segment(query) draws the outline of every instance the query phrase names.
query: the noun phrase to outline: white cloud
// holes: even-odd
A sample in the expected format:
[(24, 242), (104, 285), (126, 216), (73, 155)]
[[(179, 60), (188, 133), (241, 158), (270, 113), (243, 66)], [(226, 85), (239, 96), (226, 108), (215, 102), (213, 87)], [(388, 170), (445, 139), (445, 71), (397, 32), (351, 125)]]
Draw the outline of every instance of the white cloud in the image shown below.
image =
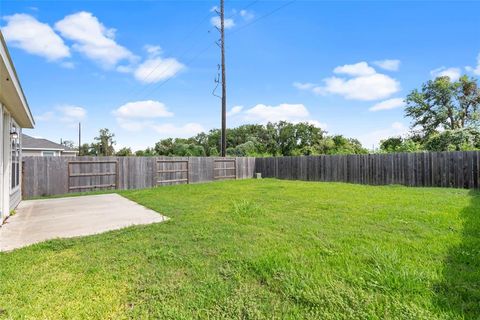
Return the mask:
[(480, 53), (477, 57), (477, 66), (475, 67), (468, 66), (466, 67), (465, 68), (467, 72), (470, 72), (476, 75), (479, 75), (480, 77)]
[(162, 137), (170, 137), (187, 138), (197, 134), (205, 131), (204, 127), (197, 123), (189, 123), (180, 126), (168, 123), (166, 124), (156, 124), (151, 127)]
[(69, 69), (73, 69), (75, 68), (75, 64), (74, 63), (69, 61), (64, 61), (66, 62), (61, 62), (60, 65), (64, 68)]
[(57, 35), (54, 31), (48, 24), (42, 23), (33, 17), (27, 14), (14, 14), (14, 15), (3, 17), (7, 22), (6, 26), (2, 27), (2, 31), (6, 39), (12, 46), (20, 48), (31, 54), (32, 54), (44, 57), (48, 60), (52, 61), (70, 57), (70, 49), (64, 43), (61, 37)]
[(120, 65), (116, 67), (116, 71), (120, 72), (121, 73), (132, 73), (134, 70), (133, 66), (129, 65)]
[(455, 81), (459, 79), (461, 76), (461, 70), (458, 68), (451, 68), (442, 67), (435, 69), (430, 72), (433, 78), (447, 76), (449, 77), (451, 81)]
[(145, 45), (144, 48), (148, 56), (141, 64), (118, 65), (116, 68), (117, 71), (123, 73), (132, 73), (135, 78), (139, 81), (146, 84), (151, 83), (155, 83), (172, 77), (181, 71), (185, 69), (184, 65), (174, 58), (165, 58), (159, 57), (162, 51), (160, 46), (150, 45)]
[(75, 124), (81, 121), (86, 118), (87, 114), (87, 110), (85, 108), (73, 105), (62, 105), (55, 108), (55, 111), (48, 111), (42, 114), (35, 116), (35, 120), (44, 122), (51, 121), (62, 122), (67, 124)]
[(147, 119), (163, 117), (171, 117), (175, 114), (167, 110), (166, 106), (162, 103), (158, 101), (148, 100), (143, 101), (139, 101), (131, 102), (125, 104), (121, 106), (117, 109), (112, 112), (116, 117), (124, 119)]
[(132, 132), (138, 132), (152, 126), (153, 122), (148, 120), (134, 120), (117, 117), (116, 120), (119, 126), (127, 131)]
[(242, 111), (244, 107), (242, 106), (233, 106), (231, 110), (227, 112), (227, 117), (229, 116), (233, 116), (240, 113)]
[(303, 121), (295, 121), (292, 123), (305, 122), (309, 124), (313, 125), (324, 130), (327, 129), (328, 125), (326, 123), (320, 122), (316, 120), (307, 120)]
[(34, 121), (48, 121), (54, 118), (55, 115), (54, 112), (50, 111), (44, 113), (39, 115), (35, 115), (34, 119), (36, 120)]
[(375, 61), (372, 63), (374, 64), (381, 68), (385, 70), (392, 71), (397, 71), (399, 70), (401, 61), (400, 60), (392, 59), (387, 59), (383, 60)]
[(239, 13), (242, 18), (246, 21), (250, 21), (255, 17), (253, 13), (247, 10), (243, 9), (239, 11)]
[(87, 113), (86, 109), (83, 108), (78, 106), (70, 105), (65, 105), (55, 108), (60, 112), (59, 116), (61, 121), (66, 122), (78, 122), (82, 120), (86, 117)]
[(55, 24), (55, 29), (59, 31), (62, 36), (74, 42), (73, 49), (83, 54), (90, 59), (97, 62), (104, 68), (111, 68), (118, 64), (122, 60), (134, 61), (136, 58), (128, 49), (116, 43), (115, 39), (115, 29), (108, 29), (94, 16), (89, 12), (82, 11), (65, 17)]
[(365, 76), (372, 75), (376, 73), (375, 69), (371, 67), (365, 62), (359, 62), (359, 63), (347, 65), (339, 66), (334, 69), (334, 73), (339, 74), (346, 74), (352, 76)]
[(161, 123), (155, 122), (155, 119), (160, 118), (172, 117), (175, 115), (172, 112), (168, 111), (165, 105), (158, 101), (148, 100), (146, 101), (139, 101), (127, 103), (112, 112), (116, 119), (119, 126), (127, 131), (136, 132), (146, 130), (152, 130), (164, 137), (189, 137), (205, 130), (200, 124), (194, 123), (188, 123), (184, 125), (177, 125), (170, 123)]
[(393, 98), (383, 101), (382, 101), (376, 104), (369, 109), (371, 111), (376, 111), (387, 110), (404, 107), (405, 106), (404, 99), (402, 98)]
[(398, 81), (386, 75), (377, 73), (372, 75), (356, 77), (352, 79), (348, 79), (336, 77), (332, 77), (324, 79), (325, 86), (321, 87), (317, 87), (313, 88), (313, 91), (318, 94), (337, 94), (342, 96), (347, 99), (368, 101), (388, 98), (393, 94), (400, 91), (400, 85)]
[(160, 46), (156, 45), (145, 45), (144, 48), (147, 53), (151, 56), (157, 56), (161, 54), (162, 52), (162, 50)]
[(480, 75), (480, 53), (477, 58), (477, 66), (475, 70), (474, 69), (474, 73), (477, 75)]
[(277, 106), (271, 106), (262, 104), (258, 104), (250, 109), (244, 111), (244, 114), (248, 120), (257, 121), (261, 123), (273, 122), (282, 121), (291, 121), (305, 119), (310, 115), (306, 107), (302, 104), (281, 104)]
[(184, 65), (174, 58), (168, 58), (155, 57), (146, 60), (135, 68), (134, 73), (134, 77), (139, 81), (145, 83), (155, 83), (174, 76), (179, 72), (185, 69)]
[(368, 133), (358, 136), (359, 141), (361, 142), (364, 147), (369, 148), (373, 146), (378, 147), (381, 140), (391, 137), (396, 136), (405, 136), (409, 130), (407, 126), (400, 122), (394, 122), (387, 128), (378, 129)]
[(313, 89), (316, 85), (312, 83), (306, 83), (294, 82), (293, 85), (296, 88), (300, 90), (308, 90)]
[(365, 62), (360, 62), (355, 64), (339, 66), (334, 69), (334, 73), (339, 74), (345, 74), (351, 76), (349, 78), (334, 76), (323, 79), (324, 85), (315, 85), (311, 83), (305, 83), (295, 82), (293, 85), (297, 88), (303, 90), (310, 90), (315, 93), (321, 95), (335, 94), (340, 95), (347, 99), (356, 100), (370, 101), (374, 100), (385, 99), (389, 97), (400, 90), (400, 83), (395, 79), (384, 74), (378, 73), (370, 66)]
[(269, 122), (287, 121), (293, 123), (306, 122), (322, 128), (326, 128), (326, 124), (310, 118), (310, 114), (307, 108), (302, 104), (288, 104), (284, 103), (276, 106), (272, 106), (263, 104), (258, 104), (246, 110), (243, 106), (237, 106), (232, 108), (228, 115), (232, 117), (237, 124), (246, 123), (256, 123), (265, 124)]
[[(230, 18), (226, 18), (225, 20), (224, 18), (224, 25), (225, 29), (229, 29), (235, 26), (235, 24), (234, 20)], [(211, 24), (216, 27), (220, 29), (221, 23), (220, 17), (216, 16), (210, 19)]]
[(169, 137), (176, 138), (187, 138), (195, 135), (201, 132), (205, 132), (205, 128), (201, 125), (197, 123), (188, 123), (184, 125), (178, 125), (170, 123), (155, 123), (151, 121), (147, 120), (134, 120), (119, 118), (117, 118), (117, 122), (119, 126), (127, 131), (132, 132), (137, 132), (145, 130), (151, 130), (155, 132), (160, 138), (165, 138)]

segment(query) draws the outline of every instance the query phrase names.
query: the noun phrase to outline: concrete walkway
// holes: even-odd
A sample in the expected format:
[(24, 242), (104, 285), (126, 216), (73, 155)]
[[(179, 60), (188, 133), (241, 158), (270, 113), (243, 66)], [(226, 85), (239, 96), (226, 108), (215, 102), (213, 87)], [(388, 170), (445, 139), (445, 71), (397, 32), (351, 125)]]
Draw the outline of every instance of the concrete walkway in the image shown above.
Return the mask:
[(162, 222), (169, 219), (156, 212), (146, 208), (117, 194), (98, 195), (23, 201), (18, 207), (15, 215), (7, 219), (5, 224), (0, 227), (0, 251), (8, 251), (51, 239), (60, 238), (66, 238), (91, 235), (135, 225), (148, 224)]

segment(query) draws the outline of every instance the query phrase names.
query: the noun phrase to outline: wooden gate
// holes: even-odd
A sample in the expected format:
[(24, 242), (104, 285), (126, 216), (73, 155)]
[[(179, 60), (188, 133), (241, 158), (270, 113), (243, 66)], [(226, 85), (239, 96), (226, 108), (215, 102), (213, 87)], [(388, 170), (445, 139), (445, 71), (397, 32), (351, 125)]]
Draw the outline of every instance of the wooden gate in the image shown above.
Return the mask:
[[(119, 189), (119, 170), (118, 161), (114, 160), (100, 160), (96, 161), (68, 161), (68, 192), (79, 190), (79, 191), (91, 189), (93, 190), (114, 188), (115, 189)], [(114, 168), (112, 169), (112, 164)]]
[(189, 160), (157, 160), (157, 173), (156, 186), (161, 185), (167, 183), (189, 183)]
[(213, 178), (217, 180), (226, 179), (236, 179), (237, 177), (236, 163), (236, 159), (215, 159), (214, 161), (213, 174)]

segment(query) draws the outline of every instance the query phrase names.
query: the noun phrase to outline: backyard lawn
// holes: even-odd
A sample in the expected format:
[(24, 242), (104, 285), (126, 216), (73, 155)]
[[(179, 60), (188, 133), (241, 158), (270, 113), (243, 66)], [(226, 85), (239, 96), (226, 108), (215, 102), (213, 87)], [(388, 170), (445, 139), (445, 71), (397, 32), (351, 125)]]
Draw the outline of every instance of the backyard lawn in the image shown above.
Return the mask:
[(60, 318), (111, 319), (136, 318), (188, 319), (192, 318), (215, 319), (480, 319), (480, 193), (455, 189), (364, 186), (336, 183), (302, 182), (265, 179), (229, 181), (121, 192), (124, 196), (172, 218), (165, 223), (135, 227), (84, 238), (51, 241), (0, 255), (0, 318), (53, 319)]

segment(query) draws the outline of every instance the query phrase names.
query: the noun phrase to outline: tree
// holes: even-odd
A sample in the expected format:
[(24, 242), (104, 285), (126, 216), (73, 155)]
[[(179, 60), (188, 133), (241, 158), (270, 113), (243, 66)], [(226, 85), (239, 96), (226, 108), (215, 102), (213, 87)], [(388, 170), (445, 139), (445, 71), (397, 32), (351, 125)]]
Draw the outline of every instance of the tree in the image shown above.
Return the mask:
[[(289, 156), (300, 155), (335, 154), (363, 153), (367, 152), (356, 139), (349, 139), (340, 135), (331, 137), (327, 136), (327, 133), (320, 128), (310, 123), (291, 123), (284, 121), (269, 123), (265, 125), (253, 124), (247, 124), (235, 128), (227, 129), (227, 154), (231, 156), (260, 156), (278, 155)], [(214, 129), (206, 133), (200, 133), (193, 137), (185, 139), (176, 139), (170, 138), (159, 140), (155, 145), (154, 150), (156, 155), (173, 156), (218, 156), (220, 149), (220, 130)], [(144, 155), (145, 151), (139, 151), (136, 155)]]
[(465, 128), (467, 129), (448, 130), (438, 133), (431, 135), (425, 143), (425, 149), (431, 151), (461, 151), (476, 150), (480, 149), (480, 132), (472, 128)]
[(104, 128), (99, 130), (99, 136), (95, 137), (94, 140), (98, 142), (92, 144), (93, 147), (97, 156), (111, 156), (115, 154), (115, 151), (113, 146), (116, 142), (113, 139), (115, 135), (106, 128)]
[(407, 96), (405, 114), (413, 119), (412, 124), (412, 128), (418, 128), (425, 139), (441, 130), (456, 130), (466, 128), (479, 127), (480, 90), (475, 79), (464, 76), (457, 81), (452, 82), (449, 77), (439, 77), (423, 84), (421, 90), (414, 90)]
[(252, 141), (248, 141), (246, 142), (238, 145), (234, 148), (230, 147), (231, 148), (227, 148), (227, 154), (231, 156), (236, 156), (240, 157), (245, 156), (253, 156), (257, 155), (257, 150), (254, 142)]
[(380, 142), (380, 150), (387, 153), (402, 152), (412, 152), (419, 151), (423, 148), (419, 143), (410, 138), (395, 137), (391, 137)]
[(80, 147), (79, 154), (79, 155), (84, 156), (92, 155), (96, 155), (95, 147), (94, 144), (91, 144), (85, 143)]
[(154, 147), (154, 150), (157, 155), (165, 156), (169, 156), (174, 154), (173, 153), (174, 142), (172, 138), (167, 138), (169, 139), (163, 139), (156, 143)]
[(63, 140), (61, 144), (68, 148), (72, 148), (71, 149), (75, 148), (74, 142), (70, 140)]
[(323, 140), (320, 149), (320, 153), (325, 154), (365, 154), (369, 151), (365, 149), (357, 139), (347, 138), (342, 135), (334, 135)]
[(135, 155), (138, 156), (156, 156), (155, 150), (152, 148), (148, 148), (144, 150), (139, 150), (135, 152)]
[(215, 147), (211, 147), (209, 151), (208, 156), (210, 156), (214, 157), (215, 156), (219, 156), (219, 152), (217, 148)]
[(133, 154), (131, 148), (125, 147), (117, 151), (115, 155), (118, 156), (132, 156)]

